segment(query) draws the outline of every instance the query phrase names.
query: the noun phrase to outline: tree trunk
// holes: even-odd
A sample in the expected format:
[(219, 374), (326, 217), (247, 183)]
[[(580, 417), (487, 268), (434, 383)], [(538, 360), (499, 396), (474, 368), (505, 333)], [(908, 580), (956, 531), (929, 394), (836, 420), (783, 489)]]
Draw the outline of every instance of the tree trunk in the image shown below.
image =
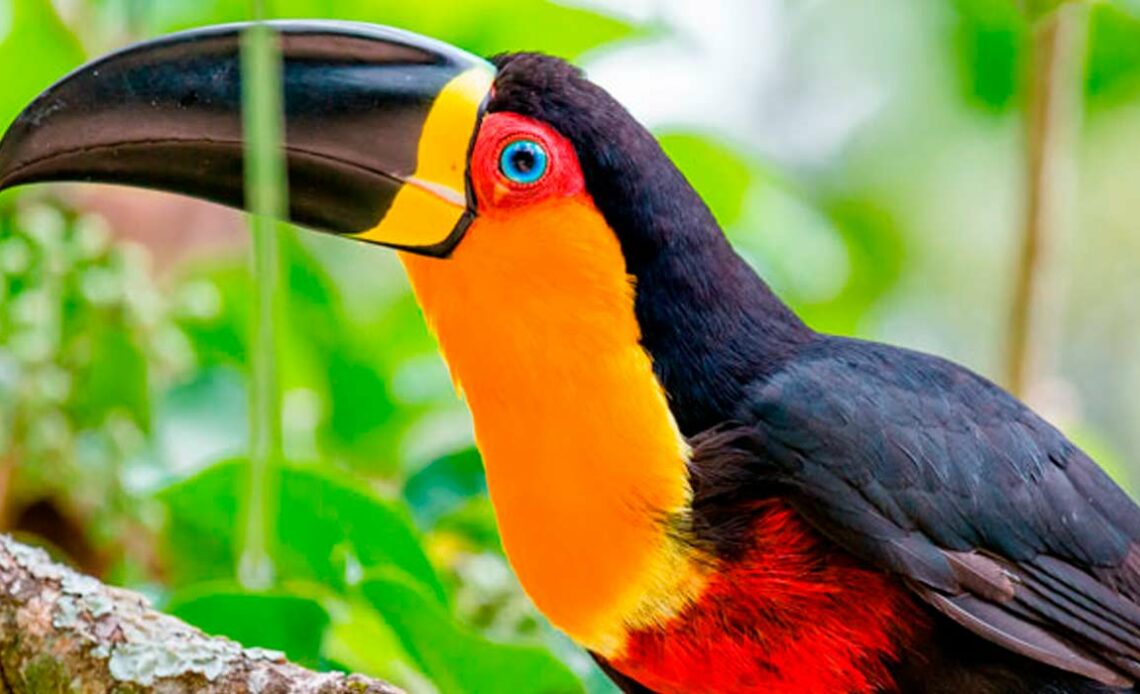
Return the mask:
[(108, 586), (50, 561), (45, 552), (19, 544), (0, 534), (0, 694), (48, 694), (113, 692), (117, 694), (163, 693), (260, 694), (400, 694), (393, 686), (358, 675), (312, 672), (289, 662), (279, 653), (257, 649), (245, 649), (230, 640), (208, 636), (177, 619), (152, 611), (142, 595)]

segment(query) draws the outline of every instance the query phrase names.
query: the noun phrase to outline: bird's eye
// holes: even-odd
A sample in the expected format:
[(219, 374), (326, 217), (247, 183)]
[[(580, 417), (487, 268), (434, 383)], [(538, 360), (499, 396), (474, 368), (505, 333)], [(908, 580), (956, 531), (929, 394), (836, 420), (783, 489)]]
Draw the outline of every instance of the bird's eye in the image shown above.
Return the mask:
[(519, 139), (508, 143), (501, 151), (499, 166), (501, 173), (509, 180), (515, 183), (524, 185), (533, 184), (542, 178), (548, 169), (549, 157), (544, 147), (536, 141), (527, 139)]

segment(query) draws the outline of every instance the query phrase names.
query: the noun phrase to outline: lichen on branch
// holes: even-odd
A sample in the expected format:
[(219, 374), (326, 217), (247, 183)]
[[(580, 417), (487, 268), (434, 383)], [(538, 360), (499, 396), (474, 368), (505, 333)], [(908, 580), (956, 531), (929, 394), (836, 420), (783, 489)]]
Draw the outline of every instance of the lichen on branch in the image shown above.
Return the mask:
[(139, 694), (147, 692), (241, 694), (399, 694), (393, 686), (358, 675), (313, 672), (286, 661), (282, 654), (260, 649), (246, 649), (228, 639), (211, 637), (177, 619), (152, 610), (142, 595), (108, 586), (51, 561), (44, 552), (0, 535), (0, 694), (47, 694), (57, 692)]

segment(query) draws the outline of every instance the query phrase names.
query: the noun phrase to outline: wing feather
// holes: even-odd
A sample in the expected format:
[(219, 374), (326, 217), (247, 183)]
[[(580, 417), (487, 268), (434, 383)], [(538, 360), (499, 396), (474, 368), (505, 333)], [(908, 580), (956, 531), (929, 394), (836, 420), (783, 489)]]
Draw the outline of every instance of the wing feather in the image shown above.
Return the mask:
[(827, 337), (777, 374), (756, 385), (736, 422), (694, 438), (694, 460), (735, 458), (739, 464), (729, 474), (739, 497), (781, 495), (824, 534), (862, 559), (900, 576), (927, 603), (967, 629), (1014, 652), (1112, 686), (1125, 686), (1140, 678), (1140, 509), (1096, 464), (1054, 428), (992, 383), (944, 360), (887, 346)]

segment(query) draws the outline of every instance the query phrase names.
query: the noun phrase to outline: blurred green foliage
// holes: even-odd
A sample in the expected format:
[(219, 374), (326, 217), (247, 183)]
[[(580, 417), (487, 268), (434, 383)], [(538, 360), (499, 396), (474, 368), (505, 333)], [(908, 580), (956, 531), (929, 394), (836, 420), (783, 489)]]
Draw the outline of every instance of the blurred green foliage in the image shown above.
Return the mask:
[(60, 19), (49, 0), (6, 0), (0, 7), (0, 66), (20, 65), (19, 74), (10, 76), (5, 72), (4, 89), (0, 90), (0, 122), (9, 123), (27, 103), (47, 85), (83, 61), (84, 54), (77, 37)]
[(1130, 11), (1110, 5), (1094, 6), (1091, 14), (1089, 62), (1086, 85), (1088, 96), (1099, 106), (1126, 103), (1140, 93), (1140, 38), (1140, 5)]
[(1026, 43), (1030, 35), (1029, 28), (1016, 8), (1009, 4), (993, 2), (989, 0), (956, 0), (958, 14), (956, 36), (960, 58), (959, 68), (967, 99), (983, 108), (998, 111), (1011, 107), (1020, 90), (1026, 67), (1024, 63)]
[[(284, 451), (270, 539), (277, 580), (266, 592), (243, 588), (236, 570), (249, 433), (247, 394), (255, 286), (239, 252), (198, 257), (156, 274), (139, 246), (124, 242), (73, 198), (32, 191), (0, 197), (0, 489), (0, 522), (45, 542), (85, 569), (148, 591), (171, 613), (250, 646), (275, 648), (312, 667), (353, 669), (388, 678), (415, 692), (613, 692), (586, 656), (548, 626), (524, 598), (503, 557), (470, 424), (392, 255), (382, 250), (288, 231), (279, 237), (281, 260), (278, 377), (283, 396)], [(740, 250), (814, 328), (869, 337), (898, 293), (953, 293), (935, 272), (950, 244), (973, 244), (968, 228), (941, 235), (918, 225), (952, 209), (955, 199), (931, 174), (944, 139), (969, 150), (977, 133), (1010, 132), (1023, 104), (1030, 33), (1055, 2), (941, 0), (927, 9), (947, 69), (936, 89), (893, 101), (880, 132), (870, 127), (820, 173), (770, 160), (736, 134), (679, 122), (659, 132), (663, 145), (707, 201)], [(6, 124), (33, 95), (87, 56), (147, 36), (201, 24), (246, 19), (245, 4), (218, 0), (69, 0), (0, 0), (0, 121)], [(342, 18), (391, 24), (433, 36), (481, 54), (536, 48), (574, 59), (636, 45), (679, 28), (629, 21), (545, 0), (429, 0), (388, 4), (369, 0), (275, 0), (273, 16)], [(1122, 0), (1092, 3), (1085, 95), (1091, 115), (1134, 107), (1140, 95), (1140, 4)], [(1122, 440), (1081, 421), (1072, 427), (1102, 461), (1121, 461)], [(962, 308), (961, 313), (1000, 312), (1002, 298), (989, 295)], [(995, 204), (983, 178), (974, 206)], [(939, 112), (933, 93), (950, 95), (954, 105)], [(924, 315), (937, 335), (951, 321)], [(891, 166), (864, 153), (880, 144)], [(990, 353), (969, 329), (960, 340)], [(951, 200), (920, 211), (918, 200)], [(922, 61), (924, 46), (899, 60)]]
[(102, 219), (62, 211), (53, 205), (29, 200), (18, 209), (0, 209), (0, 469), (0, 477), (14, 477), (1, 508), (11, 514), (14, 507), (34, 508), (36, 499), (57, 498), (59, 514), (86, 525), (83, 541), (64, 536), (57, 539), (93, 561), (124, 534), (145, 521), (145, 508), (132, 503), (130, 484), (149, 473), (139, 458), (152, 431), (151, 394), (182, 376), (191, 365), (190, 345), (178, 328), (167, 301), (152, 283), (144, 250), (136, 246), (115, 246)]

